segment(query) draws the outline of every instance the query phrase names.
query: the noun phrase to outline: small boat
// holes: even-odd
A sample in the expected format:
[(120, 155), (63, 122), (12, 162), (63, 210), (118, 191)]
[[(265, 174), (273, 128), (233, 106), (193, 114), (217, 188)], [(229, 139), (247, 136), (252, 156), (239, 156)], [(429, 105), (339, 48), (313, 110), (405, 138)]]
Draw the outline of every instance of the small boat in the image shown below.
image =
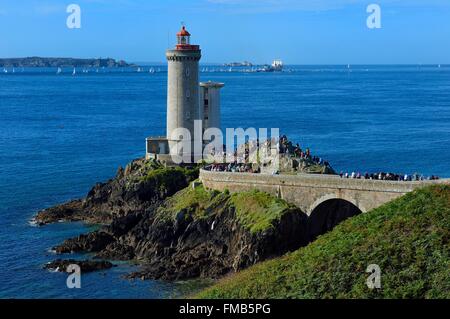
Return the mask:
[(284, 64), (283, 64), (282, 60), (278, 59), (279, 60), (274, 60), (271, 66), (274, 71), (278, 71), (278, 72), (283, 70), (283, 68)]
[(258, 72), (274, 72), (275, 70), (272, 66), (265, 64), (266, 65), (263, 65), (259, 68), (255, 71)]
[(3, 70), (4, 73), (8, 73), (8, 71), (5, 67)]

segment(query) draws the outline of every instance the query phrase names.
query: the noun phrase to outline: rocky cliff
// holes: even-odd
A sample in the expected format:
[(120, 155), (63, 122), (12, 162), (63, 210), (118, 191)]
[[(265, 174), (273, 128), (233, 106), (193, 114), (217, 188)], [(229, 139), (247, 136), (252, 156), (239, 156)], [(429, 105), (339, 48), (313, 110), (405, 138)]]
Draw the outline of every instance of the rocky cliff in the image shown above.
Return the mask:
[(198, 177), (198, 170), (181, 168), (166, 169), (155, 162), (138, 159), (127, 165), (125, 169), (119, 167), (116, 177), (104, 183), (98, 183), (91, 189), (85, 198), (76, 200), (40, 211), (35, 219), (38, 224), (42, 225), (59, 221), (83, 221), (88, 223), (105, 224), (110, 224), (129, 215), (138, 215), (158, 204), (167, 197), (172, 195), (181, 189), (187, 187), (190, 182)]
[(124, 169), (119, 169), (116, 177), (108, 182), (96, 185), (84, 199), (73, 201), (38, 213), (36, 220), (42, 225), (59, 220), (81, 220), (89, 222), (105, 224), (97, 231), (67, 240), (55, 248), (56, 253), (87, 252), (95, 253), (95, 258), (102, 260), (119, 260), (136, 261), (143, 267), (137, 272), (129, 275), (134, 278), (173, 280), (195, 278), (216, 278), (248, 267), (260, 261), (283, 254), (306, 244), (306, 216), (297, 208), (267, 194), (255, 191), (237, 194), (205, 190), (201, 184), (195, 181), (198, 173), (195, 169), (177, 168), (163, 168), (153, 162), (138, 160), (133, 162)]

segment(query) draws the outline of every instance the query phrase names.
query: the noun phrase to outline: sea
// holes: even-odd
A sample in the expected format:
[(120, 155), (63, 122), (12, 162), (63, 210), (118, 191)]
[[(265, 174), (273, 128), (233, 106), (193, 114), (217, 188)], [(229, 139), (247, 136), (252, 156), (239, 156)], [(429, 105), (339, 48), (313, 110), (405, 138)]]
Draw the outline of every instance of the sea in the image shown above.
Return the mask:
[[(66, 283), (67, 275), (44, 270), (43, 265), (58, 257), (50, 249), (67, 238), (91, 231), (97, 227), (76, 223), (60, 223), (43, 227), (34, 226), (31, 219), (41, 209), (85, 195), (96, 182), (107, 180), (115, 175), (118, 167), (145, 155), (145, 137), (165, 134), (167, 82), (167, 71), (165, 65), (118, 69), (78, 69), (74, 76), (72, 68), (62, 69), (60, 73), (51, 68), (21, 68), (0, 70), (0, 298), (170, 298), (183, 295), (183, 283), (173, 283), (124, 279), (124, 275), (136, 269), (135, 265), (119, 262), (111, 270), (81, 275), (81, 289), (68, 289)], [(450, 177), (450, 65), (360, 65), (286, 66), (284, 73), (250, 72), (244, 69), (232, 69), (210, 66), (201, 66), (201, 81), (217, 81), (225, 83), (221, 97), (223, 128), (277, 128), (291, 140), (326, 160), (339, 172), (389, 172)], [(85, 255), (71, 255), (70, 258), (90, 258)]]

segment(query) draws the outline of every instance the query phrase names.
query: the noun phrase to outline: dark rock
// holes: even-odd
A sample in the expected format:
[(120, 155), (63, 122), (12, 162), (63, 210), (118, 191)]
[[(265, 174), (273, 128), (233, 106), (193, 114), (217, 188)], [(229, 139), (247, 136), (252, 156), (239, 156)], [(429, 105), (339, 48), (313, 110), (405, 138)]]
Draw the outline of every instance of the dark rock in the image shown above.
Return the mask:
[(158, 205), (154, 205), (143, 213), (128, 214), (124, 216), (115, 217), (112, 223), (95, 232), (68, 240), (56, 248), (57, 253), (66, 253), (74, 251), (96, 252), (95, 259), (134, 260), (142, 265), (141, 270), (128, 276), (132, 278), (171, 280), (178, 280), (196, 278), (217, 278), (231, 272), (239, 271), (256, 263), (294, 250), (307, 243), (306, 231), (307, 223), (306, 215), (294, 207), (288, 208), (272, 226), (261, 232), (253, 233), (239, 223), (234, 206), (229, 205), (230, 194), (221, 196), (214, 206), (208, 207), (209, 213), (203, 218), (196, 218), (188, 208), (183, 209), (169, 218), (157, 213)]
[(105, 183), (99, 183), (90, 190), (86, 198), (45, 210), (38, 214), (37, 221), (45, 224), (59, 220), (80, 220), (105, 224), (97, 231), (67, 240), (55, 248), (57, 253), (86, 252), (96, 253), (95, 258), (113, 260), (132, 260), (138, 262), (142, 267), (139, 272), (133, 273), (128, 277), (148, 279), (177, 280), (196, 278), (217, 278), (229, 273), (238, 271), (272, 257), (278, 256), (306, 245), (306, 216), (297, 208), (287, 205), (279, 219), (271, 221), (271, 227), (257, 232), (252, 232), (241, 224), (236, 214), (235, 208), (230, 202), (231, 195), (227, 193), (211, 192), (213, 204), (204, 205), (200, 212), (199, 203), (194, 202), (178, 212), (169, 209), (172, 198), (178, 201), (178, 197), (169, 197), (181, 190), (185, 191), (190, 182), (198, 177), (177, 169), (163, 169), (143, 160), (137, 160), (118, 170), (116, 177)]
[(54, 249), (58, 254), (78, 252), (98, 252), (105, 248), (106, 246), (114, 241), (114, 237), (106, 232), (100, 231), (90, 233), (81, 235), (75, 238), (65, 240), (61, 245), (54, 247)]
[(35, 219), (39, 225), (44, 225), (50, 223), (56, 222), (60, 220), (73, 221), (77, 221), (82, 220), (83, 216), (82, 215), (82, 200), (75, 200), (64, 204), (60, 205), (38, 212), (38, 213)]
[(68, 221), (82, 221), (93, 224), (111, 224), (116, 218), (120, 218), (132, 214), (137, 215), (144, 212), (168, 197), (185, 187), (199, 175), (187, 176), (182, 171), (172, 170), (173, 174), (168, 174), (168, 178), (169, 182), (155, 178), (144, 178), (153, 170), (159, 167), (157, 163), (152, 163), (143, 159), (139, 159), (129, 163), (124, 170), (119, 168), (116, 177), (104, 183), (98, 183), (90, 190), (85, 198), (81, 200), (76, 200), (60, 205), (40, 211), (35, 218), (37, 224), (42, 225), (57, 222), (61, 220)]
[(107, 261), (101, 261), (83, 260), (85, 261), (71, 259), (67, 260), (58, 259), (45, 265), (43, 269), (55, 270), (61, 272), (66, 272), (69, 265), (75, 264), (80, 266), (81, 272), (90, 272), (108, 269), (112, 268), (113, 264)]
[[(109, 246), (101, 253), (100, 257), (107, 257), (112, 256), (124, 246), (134, 250), (135, 258), (144, 265), (141, 270), (130, 275), (129, 278), (136, 278), (170, 280), (180, 280), (200, 277), (205, 278), (218, 278), (230, 272), (235, 272), (248, 267), (260, 261), (294, 250), (307, 243), (306, 232), (306, 216), (296, 209), (286, 212), (273, 228), (261, 233), (252, 234), (238, 223), (233, 208), (227, 208), (211, 218), (196, 220), (189, 219), (185, 222), (180, 222), (183, 213), (179, 213), (174, 221), (144, 220), (139, 224), (128, 234), (121, 239), (121, 244), (117, 243), (113, 246)], [(140, 230), (144, 228), (148, 230), (145, 232)]]

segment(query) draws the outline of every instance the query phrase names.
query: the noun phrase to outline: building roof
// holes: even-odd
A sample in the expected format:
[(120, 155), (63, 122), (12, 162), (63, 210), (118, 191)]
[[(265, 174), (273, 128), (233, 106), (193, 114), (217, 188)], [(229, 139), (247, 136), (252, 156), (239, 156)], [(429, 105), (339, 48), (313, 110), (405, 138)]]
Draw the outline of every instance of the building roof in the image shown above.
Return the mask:
[(189, 36), (191, 35), (186, 29), (184, 25), (179, 33), (177, 33), (177, 36)]
[(207, 82), (200, 82), (200, 84), (198, 84), (202, 87), (213, 88), (221, 88), (225, 86), (225, 84), (220, 82), (215, 82), (209, 81)]

